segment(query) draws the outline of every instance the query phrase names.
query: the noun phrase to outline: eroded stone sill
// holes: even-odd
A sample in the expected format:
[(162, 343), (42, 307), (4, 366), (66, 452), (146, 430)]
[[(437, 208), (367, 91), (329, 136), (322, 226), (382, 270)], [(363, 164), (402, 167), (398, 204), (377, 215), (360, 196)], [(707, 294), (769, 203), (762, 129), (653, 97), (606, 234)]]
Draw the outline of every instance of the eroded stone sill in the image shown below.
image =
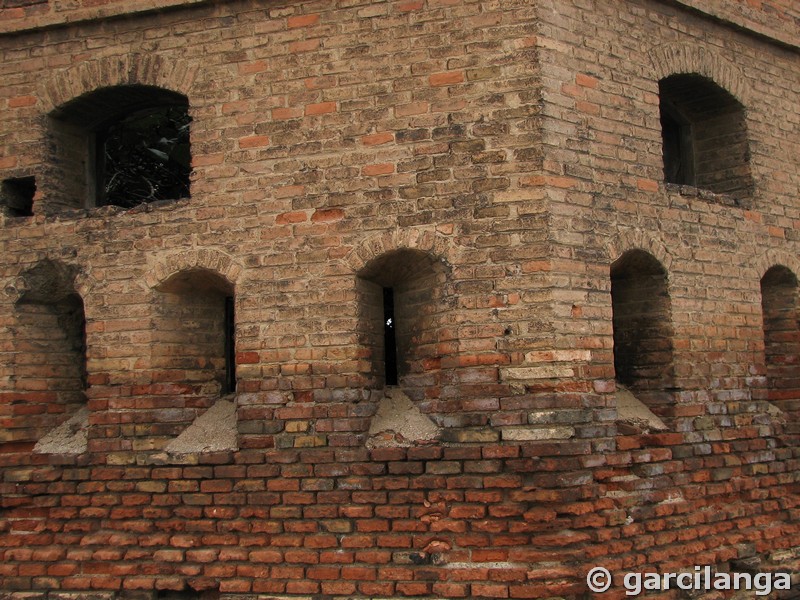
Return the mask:
[(187, 198), (173, 200), (161, 200), (140, 204), (132, 208), (126, 208), (110, 205), (100, 207), (76, 209), (64, 209), (47, 214), (36, 214), (32, 216), (16, 216), (2, 215), (0, 223), (7, 226), (15, 226), (38, 225), (48, 223), (64, 221), (72, 221), (95, 218), (110, 218), (135, 215), (159, 211), (168, 212), (189, 206), (191, 199)]
[(706, 189), (688, 185), (684, 185), (669, 183), (665, 183), (665, 189), (668, 194), (678, 195), (688, 198), (696, 198), (716, 204), (738, 208), (748, 209), (750, 202), (748, 199), (740, 199), (727, 194), (716, 193)]
[(38, 30), (102, 19), (106, 19), (126, 15), (157, 11), (184, 6), (206, 4), (210, 0), (118, 0), (102, 6), (81, 6), (73, 8), (52, 9), (53, 2), (48, 2), (46, 9), (41, 5), (31, 6), (29, 11), (23, 8), (12, 8), (0, 10), (0, 35)]

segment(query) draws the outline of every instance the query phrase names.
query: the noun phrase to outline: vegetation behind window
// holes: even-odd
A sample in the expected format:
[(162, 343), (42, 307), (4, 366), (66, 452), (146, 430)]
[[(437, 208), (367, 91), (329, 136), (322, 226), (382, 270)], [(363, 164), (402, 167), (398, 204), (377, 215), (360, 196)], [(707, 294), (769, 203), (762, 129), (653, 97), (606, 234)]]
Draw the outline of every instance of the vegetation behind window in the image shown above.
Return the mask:
[(145, 203), (189, 197), (191, 168), (190, 121), (186, 96), (159, 87), (138, 85), (101, 88), (83, 95), (57, 108), (49, 116), (51, 163), (52, 168), (46, 171), (44, 185), (49, 191), (44, 213), (57, 214), (63, 208), (72, 209), (108, 205), (130, 208)]
[(102, 153), (99, 157), (98, 174), (102, 176), (98, 181), (98, 204), (108, 204), (128, 208), (151, 201), (184, 198), (189, 196), (190, 155), (189, 134), (189, 117), (185, 107), (158, 107), (138, 111), (110, 125), (103, 136)]

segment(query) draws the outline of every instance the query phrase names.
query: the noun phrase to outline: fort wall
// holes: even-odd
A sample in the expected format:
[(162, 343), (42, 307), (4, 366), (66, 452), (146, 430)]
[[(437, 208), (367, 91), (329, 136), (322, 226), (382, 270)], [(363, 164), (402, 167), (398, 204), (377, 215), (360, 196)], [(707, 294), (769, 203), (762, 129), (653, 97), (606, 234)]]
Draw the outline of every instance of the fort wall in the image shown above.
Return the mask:
[[(600, 564), (615, 573), (682, 570), (705, 564), (721, 570), (795, 570), (798, 559), (798, 234), (798, 11), (791, 2), (721, 3), (712, 13), (695, 2), (398, 0), (370, 2), (173, 2), (6, 2), (0, 11), (0, 203), (0, 470), (0, 590), (15, 600), (89, 598), (515, 598), (582, 597), (589, 568)], [(154, 200), (131, 208), (104, 204), (101, 191), (108, 124), (157, 104), (183, 108), (188, 113), (192, 171), (187, 198)], [(62, 453), (36, 445), (69, 419)], [(189, 450), (174, 440), (192, 432)]]

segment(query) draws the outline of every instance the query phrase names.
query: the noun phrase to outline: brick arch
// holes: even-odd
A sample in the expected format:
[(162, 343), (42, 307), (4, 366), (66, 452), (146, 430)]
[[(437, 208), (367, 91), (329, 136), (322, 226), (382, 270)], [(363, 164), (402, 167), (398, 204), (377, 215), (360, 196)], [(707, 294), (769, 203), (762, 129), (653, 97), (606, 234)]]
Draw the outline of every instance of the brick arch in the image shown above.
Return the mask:
[(798, 364), (800, 360), (800, 327), (798, 323), (798, 262), (795, 256), (779, 251), (767, 251), (754, 261), (760, 294), (763, 338), (764, 346), (763, 351), (767, 399), (787, 415), (791, 430), (795, 429), (800, 421), (800, 385), (798, 381)]
[(674, 377), (674, 333), (669, 275), (672, 258), (662, 243), (647, 237), (637, 231), (622, 235), (610, 252), (609, 276), (612, 317), (614, 370), (617, 382), (636, 390), (636, 395), (658, 415), (667, 416), (674, 399), (672, 395), (662, 393), (673, 385)]
[(155, 265), (145, 277), (145, 281), (150, 288), (155, 288), (165, 282), (174, 275), (182, 271), (193, 269), (205, 269), (217, 273), (226, 279), (231, 285), (236, 286), (242, 272), (242, 266), (234, 261), (229, 255), (213, 249), (201, 249), (181, 252), (159, 258)]
[[(14, 303), (18, 302), (29, 294), (38, 292), (36, 302), (56, 301), (63, 295), (71, 293), (77, 293), (83, 298), (83, 290), (78, 289), (77, 282), (81, 274), (81, 267), (64, 261), (60, 259), (45, 256), (31, 264), (20, 268), (20, 272), (10, 280), (4, 290)], [(42, 285), (46, 289), (38, 289)]]
[(783, 266), (793, 272), (796, 276), (800, 277), (800, 258), (793, 254), (780, 250), (770, 249), (765, 252), (751, 259), (745, 267), (744, 274), (747, 279), (752, 281), (754, 286), (758, 286), (762, 278), (771, 267), (778, 266)]
[(43, 389), (49, 392), (40, 399), (31, 398), (32, 404), (42, 404), (35, 408), (31, 406), (31, 414), (44, 415), (38, 424), (30, 423), (37, 439), (60, 422), (60, 415), (73, 414), (86, 405), (86, 392), (90, 375), (87, 368), (87, 324), (84, 296), (78, 290), (76, 284), (80, 267), (57, 258), (44, 256), (32, 264), (24, 266), (14, 281), (13, 288), (5, 291), (16, 298), (13, 314), (13, 330), (15, 342), (20, 348), (33, 349), (10, 357), (10, 366), (16, 378), (23, 383), (19, 390)]
[(343, 259), (352, 271), (358, 273), (372, 260), (391, 251), (402, 249), (410, 249), (428, 252), (450, 264), (449, 255), (452, 248), (451, 241), (446, 237), (432, 228), (423, 229), (405, 229), (373, 235), (365, 239), (351, 250)]
[(741, 104), (746, 105), (749, 98), (749, 93), (745, 83), (747, 79), (742, 72), (735, 64), (702, 46), (682, 43), (671, 43), (661, 45), (651, 50), (649, 56), (653, 69), (654, 80), (658, 81), (671, 75), (680, 74), (697, 74), (710, 79), (733, 95)]
[(89, 297), (90, 297), (97, 284), (97, 280), (89, 273), (88, 273), (83, 270), (79, 270), (76, 276), (74, 284), (75, 290), (85, 301)]
[[(71, 266), (75, 267), (75, 272), (74, 279), (71, 281), (73, 290), (84, 302), (84, 309), (87, 315), (91, 316), (96, 306), (89, 300), (97, 285), (97, 280), (80, 265), (67, 264), (67, 266)], [(7, 278), (5, 284), (1, 288), (12, 304), (16, 304), (22, 297), (26, 291), (27, 285), (21, 272), (20, 274)], [(62, 260), (53, 259), (53, 262), (64, 264)], [(41, 265), (42, 260), (36, 262)]]
[(183, 60), (143, 54), (132, 54), (115, 57), (104, 57), (97, 60), (82, 62), (61, 71), (41, 84), (40, 95), (46, 113), (69, 101), (100, 88), (124, 85), (144, 85), (153, 86), (178, 92), (190, 98), (190, 94), (199, 65), (191, 65)]
[(626, 252), (632, 250), (642, 250), (647, 252), (659, 261), (666, 271), (669, 272), (673, 261), (673, 255), (668, 250), (665, 244), (659, 240), (652, 237), (639, 230), (622, 231), (606, 245), (606, 257), (609, 264), (613, 263)]
[(425, 389), (440, 380), (442, 359), (438, 341), (445, 326), (443, 315), (447, 313), (447, 299), (451, 297), (448, 254), (452, 249), (451, 240), (432, 227), (392, 231), (367, 237), (343, 259), (352, 272), (355, 293), (353, 330), (358, 338), (360, 356), (369, 359), (360, 361), (360, 375), (368, 388), (399, 385), (405, 390), (417, 390), (411, 395), (423, 397)]

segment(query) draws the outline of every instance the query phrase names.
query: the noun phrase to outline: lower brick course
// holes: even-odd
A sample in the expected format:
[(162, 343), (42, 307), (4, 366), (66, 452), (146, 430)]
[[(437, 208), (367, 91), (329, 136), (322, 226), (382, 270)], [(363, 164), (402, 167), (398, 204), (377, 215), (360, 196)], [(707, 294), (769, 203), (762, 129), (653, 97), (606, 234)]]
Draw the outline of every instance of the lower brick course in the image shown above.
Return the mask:
[[(763, 569), (782, 553), (796, 553), (798, 498), (785, 492), (789, 470), (796, 467), (795, 451), (784, 446), (781, 434), (749, 429), (724, 442), (693, 444), (652, 435), (626, 436), (628, 451), (615, 446), (615, 439), (577, 441), (568, 446), (532, 443), (474, 448), (432, 446), (403, 449), (319, 449), (228, 452), (194, 456), (198, 464), (119, 468), (90, 464), (81, 456), (62, 466), (5, 467), (1, 544), (6, 549), (1, 569), (3, 588), (14, 598), (69, 598), (71, 592), (109, 591), (108, 597), (134, 598), (165, 590), (219, 593), (234, 599), (236, 593), (326, 597), (503, 597), (532, 598), (579, 595), (585, 590), (584, 575), (597, 564), (616, 572), (647, 571), (657, 565), (723, 565), (739, 559), (761, 557)], [(445, 465), (454, 474), (437, 474)]]

